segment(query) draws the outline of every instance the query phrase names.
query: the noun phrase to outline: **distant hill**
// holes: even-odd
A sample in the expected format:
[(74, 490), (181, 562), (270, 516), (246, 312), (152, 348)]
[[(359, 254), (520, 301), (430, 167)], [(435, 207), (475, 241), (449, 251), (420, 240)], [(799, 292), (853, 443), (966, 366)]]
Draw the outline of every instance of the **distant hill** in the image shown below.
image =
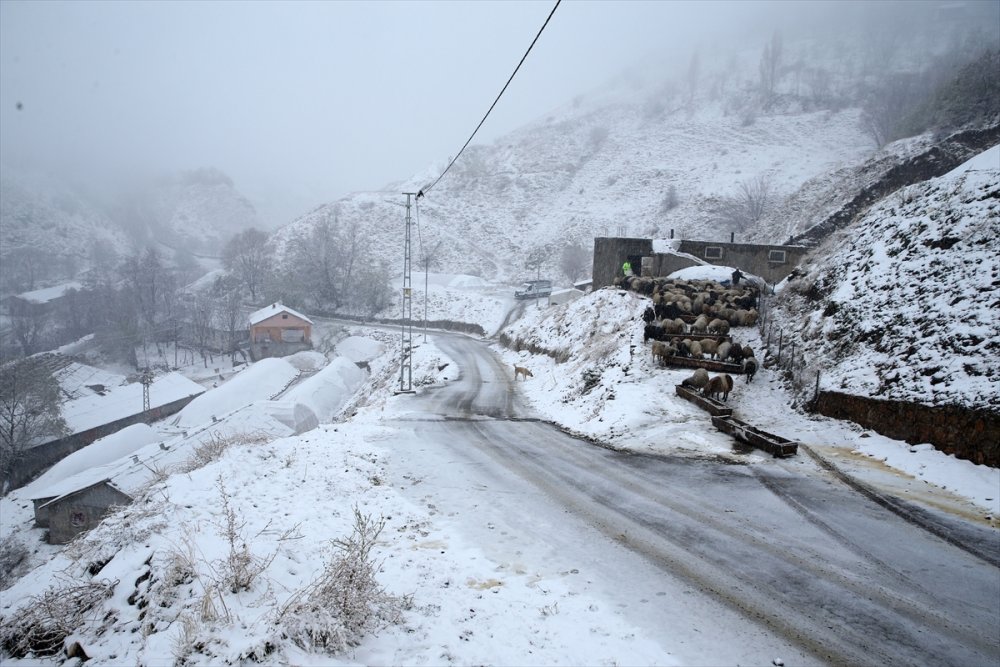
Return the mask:
[(114, 264), (120, 256), (151, 245), (160, 246), (168, 260), (201, 256), (218, 257), (226, 241), (237, 232), (259, 225), (256, 211), (225, 174), (215, 169), (202, 169), (171, 175), (129, 191), (113, 191), (111, 196), (100, 196), (50, 175), (4, 167), (0, 175), (0, 283), (7, 292), (18, 291), (77, 277), (96, 264)]

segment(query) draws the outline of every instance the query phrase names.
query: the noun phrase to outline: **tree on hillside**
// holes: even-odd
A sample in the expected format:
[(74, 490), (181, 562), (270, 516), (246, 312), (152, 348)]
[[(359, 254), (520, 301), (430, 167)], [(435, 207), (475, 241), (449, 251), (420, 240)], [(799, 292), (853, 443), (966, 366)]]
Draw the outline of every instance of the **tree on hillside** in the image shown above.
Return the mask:
[(878, 84), (871, 88), (864, 103), (861, 123), (878, 147), (883, 146), (896, 138), (896, 131), (898, 126), (923, 97), (915, 76), (907, 73), (895, 73), (882, 77)]
[(770, 209), (774, 195), (773, 189), (770, 179), (765, 175), (761, 174), (755, 178), (741, 182), (736, 194), (723, 198), (715, 213), (716, 219), (738, 233), (746, 231), (756, 225)]
[(217, 301), (216, 316), (219, 323), (219, 329), (224, 332), (226, 339), (226, 347), (225, 351), (231, 355), (231, 362), (235, 364), (235, 358), (241, 333), (247, 325), (242, 306), (242, 295), (238, 285), (233, 278), (218, 278), (213, 290)]
[(388, 264), (385, 260), (380, 260), (376, 266), (366, 266), (358, 272), (355, 289), (351, 290), (351, 304), (368, 317), (372, 317), (392, 304), (392, 290), (389, 284), (388, 277), (390, 270)]
[(43, 335), (49, 320), (48, 313), (46, 309), (40, 305), (28, 302), (21, 299), (12, 299), (9, 308), (9, 317), (11, 332), (21, 349), (21, 353), (25, 356), (29, 356), (40, 350)]
[(262, 292), (266, 278), (271, 266), (271, 253), (268, 242), (268, 237), (265, 232), (251, 228), (234, 236), (226, 245), (223, 252), (223, 260), (226, 269), (237, 277), (250, 293), (251, 302), (256, 303), (257, 297)]
[(559, 265), (562, 272), (570, 281), (576, 281), (589, 275), (592, 270), (592, 251), (585, 246), (581, 241), (572, 241), (563, 246), (560, 256)]
[(17, 462), (24, 458), (27, 448), (42, 440), (60, 438), (69, 432), (61, 413), (60, 387), (40, 357), (32, 357), (7, 364), (0, 369), (0, 472), (4, 480), (3, 489), (6, 493), (6, 482)]
[(759, 65), (760, 83), (760, 94), (762, 106), (766, 109), (773, 103), (777, 85), (781, 74), (780, 70), (783, 50), (781, 34), (775, 31), (769, 43), (765, 45)]

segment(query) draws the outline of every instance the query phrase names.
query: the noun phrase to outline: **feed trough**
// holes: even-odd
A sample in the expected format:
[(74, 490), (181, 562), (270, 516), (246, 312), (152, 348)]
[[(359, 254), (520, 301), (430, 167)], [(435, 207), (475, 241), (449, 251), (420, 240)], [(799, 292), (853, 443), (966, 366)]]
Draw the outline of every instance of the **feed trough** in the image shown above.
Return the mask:
[(740, 441), (768, 452), (777, 457), (789, 457), (796, 454), (798, 443), (759, 429), (730, 415), (731, 416), (712, 416), (712, 424), (720, 430), (729, 434)]

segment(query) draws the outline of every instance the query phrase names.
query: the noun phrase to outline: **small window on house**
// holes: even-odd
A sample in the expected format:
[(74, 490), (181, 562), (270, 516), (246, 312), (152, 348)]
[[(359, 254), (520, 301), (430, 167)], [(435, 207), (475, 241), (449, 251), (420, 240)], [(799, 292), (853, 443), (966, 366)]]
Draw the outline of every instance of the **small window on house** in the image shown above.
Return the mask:
[(705, 259), (722, 259), (722, 247), (718, 246), (707, 246), (704, 251), (704, 255)]
[(85, 514), (82, 512), (72, 511), (70, 522), (73, 527), (81, 527), (85, 525)]
[(786, 262), (786, 251), (782, 250), (769, 250), (768, 261), (772, 263), (782, 263), (782, 264)]
[(288, 317), (288, 315), (286, 314), (282, 314), (282, 319), (287, 319)]

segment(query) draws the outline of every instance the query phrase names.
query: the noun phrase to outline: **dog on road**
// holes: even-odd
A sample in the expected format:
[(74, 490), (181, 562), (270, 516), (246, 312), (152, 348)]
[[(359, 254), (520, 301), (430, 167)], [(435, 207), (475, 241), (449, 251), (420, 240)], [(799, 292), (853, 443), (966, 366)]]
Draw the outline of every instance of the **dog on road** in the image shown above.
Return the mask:
[(515, 382), (520, 374), (526, 382), (527, 377), (533, 377), (533, 375), (529, 369), (520, 366), (514, 365), (514, 370)]

